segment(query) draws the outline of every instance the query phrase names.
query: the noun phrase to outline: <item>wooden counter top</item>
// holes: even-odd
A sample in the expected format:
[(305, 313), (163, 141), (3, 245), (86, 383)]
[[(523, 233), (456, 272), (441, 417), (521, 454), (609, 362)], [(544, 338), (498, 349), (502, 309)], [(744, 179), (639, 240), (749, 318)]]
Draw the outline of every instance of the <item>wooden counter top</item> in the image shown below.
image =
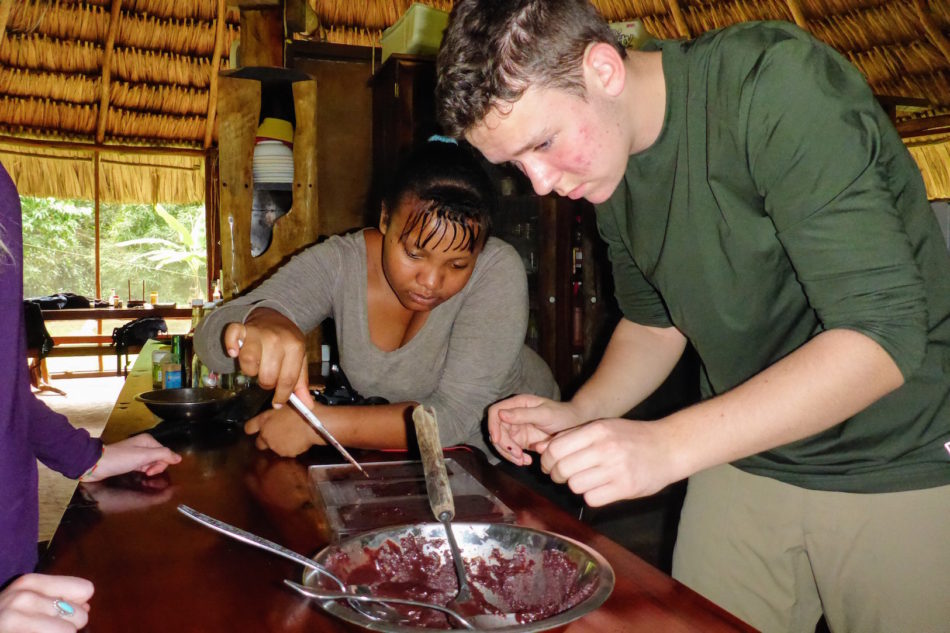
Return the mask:
[[(240, 428), (219, 432), (198, 423), (192, 436), (170, 444), (183, 455), (182, 463), (151, 479), (125, 475), (100, 484), (81, 485), (52, 541), (43, 572), (89, 577), (96, 585), (88, 631), (119, 631), (188, 633), (296, 631), (325, 632), (362, 630), (331, 616), (281, 585), (284, 578), (300, 578), (301, 570), (296, 564), (226, 538), (197, 524), (176, 512), (181, 503), (307, 555), (327, 546), (326, 518), (312, 497), (306, 467), (318, 463), (341, 463), (333, 449), (316, 448), (297, 459), (282, 459), (267, 451), (258, 451)], [(558, 630), (572, 633), (752, 631), (748, 626), (490, 465), (482, 454), (461, 448), (447, 453), (516, 512), (516, 524), (556, 532), (594, 547), (611, 563), (617, 578), (614, 592), (601, 608)], [(146, 363), (135, 365), (103, 435), (110, 442), (152, 425), (156, 420), (133, 395), (151, 388)], [(406, 458), (404, 453), (355, 452), (364, 462)]]

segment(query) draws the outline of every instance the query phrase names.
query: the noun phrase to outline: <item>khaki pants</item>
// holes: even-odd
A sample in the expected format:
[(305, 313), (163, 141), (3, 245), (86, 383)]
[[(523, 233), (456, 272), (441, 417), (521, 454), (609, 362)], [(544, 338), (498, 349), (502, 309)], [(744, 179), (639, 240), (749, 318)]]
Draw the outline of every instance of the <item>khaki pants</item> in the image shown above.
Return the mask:
[(950, 486), (895, 493), (859, 494), (808, 490), (744, 472), (727, 465), (703, 471), (690, 478), (674, 553), (673, 576), (763, 632), (813, 632), (822, 612), (832, 633), (950, 633)]

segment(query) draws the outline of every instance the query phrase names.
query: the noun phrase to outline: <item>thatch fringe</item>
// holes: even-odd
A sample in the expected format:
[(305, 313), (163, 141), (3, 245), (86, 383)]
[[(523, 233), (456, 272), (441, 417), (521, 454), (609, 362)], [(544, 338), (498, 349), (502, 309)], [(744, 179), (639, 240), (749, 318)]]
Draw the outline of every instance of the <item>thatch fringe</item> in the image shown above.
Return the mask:
[(669, 16), (669, 6), (666, 0), (593, 0), (593, 4), (607, 21), (628, 21), (634, 16), (642, 18), (648, 16)]
[[(215, 25), (213, 21), (189, 19), (164, 18), (153, 15), (123, 12), (119, 20), (115, 43), (119, 46), (170, 51), (181, 54), (210, 56), (214, 49)], [(110, 18), (110, 12), (101, 6), (65, 3), (58, 0), (52, 4), (44, 5), (41, 11), (35, 8), (27, 8), (27, 3), (15, 3), (7, 28), (12, 33), (37, 33), (64, 40), (103, 41), (108, 33)]]
[[(322, 24), (335, 27), (356, 27), (371, 31), (381, 31), (394, 23), (412, 4), (412, 0), (381, 0), (374, 2), (346, 0), (308, 0), (309, 4), (320, 20)], [(452, 5), (451, 0), (422, 0), (422, 3), (440, 10), (449, 11)]]
[[(216, 18), (217, 0), (123, 0), (122, 11), (152, 15), (160, 18), (181, 20), (190, 19), (208, 21), (212, 21)], [(112, 0), (60, 0), (64, 4), (80, 4), (95, 5), (107, 8), (111, 6)], [(228, 7), (226, 17), (227, 21), (238, 25), (240, 17), (238, 7)]]
[[(201, 202), (204, 198), (204, 158), (184, 156), (136, 154), (100, 151), (100, 199), (104, 202), (145, 203), (163, 202), (172, 203), (186, 203)], [(0, 161), (11, 175), (21, 195), (44, 197), (93, 199), (94, 195), (93, 150), (64, 150), (0, 144)]]
[[(100, 74), (103, 50), (93, 43), (58, 40), (41, 35), (20, 35), (7, 39), (0, 40), (0, 65), (35, 69), (59, 73)], [(176, 84), (198, 88), (207, 88), (210, 82), (210, 60), (206, 57), (196, 57), (163, 52), (116, 47), (113, 54), (113, 77), (124, 81), (150, 83)], [(229, 37), (237, 37), (237, 31), (233, 29), (229, 32)]]
[(110, 85), (110, 106), (142, 111), (155, 112), (167, 112), (179, 115), (206, 115), (208, 106), (208, 91), (182, 88), (174, 85), (154, 85), (113, 81)]
[(808, 22), (809, 30), (817, 37), (836, 49), (856, 52), (891, 43), (907, 43), (920, 39), (922, 28), (915, 12), (909, 2), (893, 2), (883, 6), (873, 7), (859, 11), (852, 10), (847, 13), (827, 15), (821, 18), (816, 18)]
[(59, 72), (76, 73), (99, 73), (101, 67), (102, 49), (92, 42), (62, 41), (39, 34), (23, 35), (16, 35), (8, 33), (6, 38), (0, 40), (0, 62), (6, 65)]
[(40, 33), (48, 36), (66, 39), (77, 39), (87, 41), (100, 41), (105, 39), (110, 21), (110, 10), (106, 7), (83, 4), (64, 3), (60, 0), (47, 3), (14, 2), (7, 27), (8, 31), (26, 33)]
[(98, 100), (99, 82), (98, 78), (80, 74), (68, 74), (26, 70), (19, 68), (0, 67), (0, 94), (27, 98), (31, 97), (90, 104)]
[(798, 0), (800, 6), (806, 18), (810, 20), (829, 14), (838, 14), (845, 13), (852, 10), (862, 10), (884, 5), (894, 0)]
[(734, 0), (712, 4), (700, 4), (683, 8), (686, 20), (691, 33), (695, 35), (710, 30), (720, 28), (741, 22), (757, 20), (773, 20), (777, 19), (791, 21), (791, 15), (784, 0), (762, 0), (754, 2), (746, 2), (742, 0)]
[(893, 81), (878, 82), (872, 86), (876, 94), (889, 95), (916, 95), (928, 98), (935, 106), (950, 107), (950, 70), (926, 75), (902, 77)]
[(850, 61), (856, 65), (868, 79), (869, 84), (873, 85), (883, 82), (894, 82), (907, 75), (913, 76), (930, 74), (933, 68), (938, 68), (946, 63), (937, 49), (922, 42), (912, 42), (907, 45), (887, 45), (848, 55)]
[(213, 53), (215, 40), (215, 25), (211, 22), (188, 20), (166, 20), (149, 16), (124, 15), (120, 22), (115, 44), (137, 48), (170, 51), (181, 54), (209, 56)]
[(210, 85), (211, 63), (207, 57), (193, 57), (164, 52), (148, 51), (126, 48), (116, 48), (113, 54), (114, 67), (113, 72), (114, 78), (130, 82), (147, 83), (175, 84), (200, 88), (206, 88)]
[[(30, 131), (40, 133), (51, 130), (60, 130), (80, 134), (87, 134), (95, 131), (97, 120), (98, 104), (79, 105), (46, 99), (24, 98), (4, 96), (0, 98), (0, 125), (15, 133)], [(109, 134), (115, 137), (138, 139), (145, 141), (179, 141), (196, 142), (203, 139), (206, 118), (202, 116), (179, 116), (133, 111), (116, 106), (110, 107), (106, 128)]]
[(185, 116), (179, 117), (163, 114), (144, 113), (110, 107), (109, 114), (106, 124), (106, 131), (111, 137), (140, 139), (151, 141), (189, 141), (198, 142), (203, 140), (206, 118), (202, 116)]
[(87, 134), (95, 131), (98, 105), (78, 105), (45, 99), (11, 97), (3, 95), (0, 99), (0, 123), (12, 131), (33, 130), (41, 131), (48, 130), (60, 130), (73, 133)]

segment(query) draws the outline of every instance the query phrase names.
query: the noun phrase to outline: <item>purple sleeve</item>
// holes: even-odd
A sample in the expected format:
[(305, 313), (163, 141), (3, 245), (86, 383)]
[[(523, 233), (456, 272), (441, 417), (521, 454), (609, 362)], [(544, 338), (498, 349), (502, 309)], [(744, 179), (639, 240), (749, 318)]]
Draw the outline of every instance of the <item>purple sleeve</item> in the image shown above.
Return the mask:
[(18, 382), (25, 387), (21, 392), (29, 423), (29, 441), (37, 458), (46, 466), (70, 478), (78, 478), (96, 463), (102, 453), (102, 441), (90, 437), (86, 430), (74, 428), (64, 416), (51, 410), (30, 391), (25, 363)]

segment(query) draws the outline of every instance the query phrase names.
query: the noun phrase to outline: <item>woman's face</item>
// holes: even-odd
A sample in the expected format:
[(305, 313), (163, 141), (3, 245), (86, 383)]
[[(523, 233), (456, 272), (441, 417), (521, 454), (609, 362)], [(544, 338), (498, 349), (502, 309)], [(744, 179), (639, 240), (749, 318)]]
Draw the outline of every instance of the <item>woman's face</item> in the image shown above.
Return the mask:
[[(427, 222), (417, 221), (423, 205), (417, 196), (410, 195), (404, 197), (393, 213), (383, 212), (380, 222), (380, 230), (383, 234), (382, 257), (382, 269), (387, 281), (402, 305), (409, 310), (422, 312), (429, 311), (458, 293), (470, 279), (478, 256), (483, 245), (481, 237), (476, 233), (477, 245), (473, 251), (469, 251), (469, 241), (461, 227), (445, 220), (439, 221), (433, 214)], [(404, 232), (408, 221), (411, 227), (408, 233)]]

